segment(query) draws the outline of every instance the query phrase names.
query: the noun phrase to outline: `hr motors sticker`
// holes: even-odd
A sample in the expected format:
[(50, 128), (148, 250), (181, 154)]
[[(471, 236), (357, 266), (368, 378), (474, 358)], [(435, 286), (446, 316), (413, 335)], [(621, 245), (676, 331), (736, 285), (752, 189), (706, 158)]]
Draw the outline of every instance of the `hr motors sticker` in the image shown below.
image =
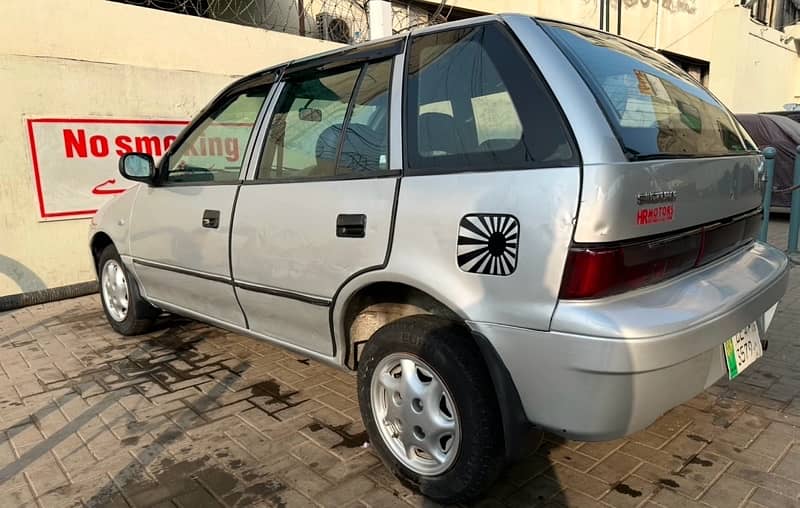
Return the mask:
[(672, 221), (674, 217), (674, 205), (667, 205), (641, 209), (637, 212), (636, 221), (638, 225), (647, 225)]

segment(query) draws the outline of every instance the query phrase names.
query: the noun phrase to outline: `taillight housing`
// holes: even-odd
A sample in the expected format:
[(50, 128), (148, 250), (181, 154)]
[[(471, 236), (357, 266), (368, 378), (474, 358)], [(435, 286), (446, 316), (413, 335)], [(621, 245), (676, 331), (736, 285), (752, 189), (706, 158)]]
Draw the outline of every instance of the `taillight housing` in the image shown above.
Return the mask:
[(757, 234), (761, 220), (760, 213), (729, 221), (707, 225), (677, 234), (669, 234), (638, 241), (606, 245), (573, 245), (568, 254), (560, 294), (561, 299), (584, 299), (604, 297), (654, 284), (686, 272), (691, 269), (711, 262), (753, 241)]

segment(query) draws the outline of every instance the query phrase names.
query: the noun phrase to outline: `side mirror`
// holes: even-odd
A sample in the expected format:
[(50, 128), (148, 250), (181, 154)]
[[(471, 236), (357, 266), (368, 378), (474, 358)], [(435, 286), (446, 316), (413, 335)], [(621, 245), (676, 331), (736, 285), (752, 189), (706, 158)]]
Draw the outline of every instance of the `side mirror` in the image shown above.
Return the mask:
[(122, 176), (129, 180), (143, 182), (150, 184), (154, 182), (156, 173), (154, 159), (150, 154), (135, 152), (123, 154), (119, 161), (119, 171)]

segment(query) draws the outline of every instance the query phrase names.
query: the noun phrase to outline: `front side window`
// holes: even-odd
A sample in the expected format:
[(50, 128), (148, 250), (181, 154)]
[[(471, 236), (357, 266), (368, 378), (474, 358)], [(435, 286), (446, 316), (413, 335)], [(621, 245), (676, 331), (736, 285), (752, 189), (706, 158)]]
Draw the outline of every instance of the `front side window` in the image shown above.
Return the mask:
[(391, 59), (325, 75), (307, 76), (301, 79), (289, 77), (274, 112), (259, 167), (258, 180), (289, 180), (326, 178), (384, 170), (388, 169), (388, 130), (389, 86), (391, 74)]
[(257, 117), (268, 92), (268, 88), (262, 88), (237, 95), (227, 100), (203, 119), (183, 142), (169, 157), (165, 181), (172, 183), (201, 182), (227, 182), (239, 180), (245, 151)]
[(411, 44), (407, 78), (406, 122), (408, 143), (407, 164), (410, 170), (423, 173), (430, 172), (524, 168), (574, 164), (577, 158), (560, 112), (537, 72), (502, 26), (496, 23), (434, 33), (414, 37)]
[(739, 128), (723, 106), (699, 84), (683, 73), (667, 60), (653, 51), (620, 38), (587, 29), (547, 22), (545, 26), (556, 42), (573, 61), (597, 97), (631, 160), (675, 156), (711, 156), (741, 153), (747, 150), (739, 133)]

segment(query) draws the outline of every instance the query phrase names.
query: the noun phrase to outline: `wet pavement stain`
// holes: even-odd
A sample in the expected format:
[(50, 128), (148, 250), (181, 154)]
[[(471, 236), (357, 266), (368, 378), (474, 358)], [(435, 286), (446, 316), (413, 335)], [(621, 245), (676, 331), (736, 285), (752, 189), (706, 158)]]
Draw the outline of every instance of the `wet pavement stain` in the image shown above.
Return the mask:
[(348, 423), (336, 426), (328, 424), (319, 420), (316, 420), (307, 426), (310, 431), (317, 432), (324, 428), (336, 434), (341, 438), (340, 442), (333, 445), (331, 449), (342, 447), (349, 448), (355, 448), (362, 447), (368, 440), (367, 432), (349, 433), (348, 430), (352, 424)]
[(635, 498), (642, 496), (642, 492), (638, 490), (632, 488), (626, 484), (620, 483), (615, 486), (614, 489), (615, 491), (628, 496)]
[[(265, 473), (247, 472), (240, 477), (214, 463), (210, 456), (206, 455), (196, 459), (178, 461), (168, 458), (161, 459), (152, 469), (154, 480), (136, 480), (124, 486), (123, 491), (127, 498), (135, 502), (145, 501), (148, 506), (192, 492), (202, 490), (210, 493), (215, 497), (224, 501), (227, 506), (249, 506), (268, 497), (274, 497), (287, 487), (278, 480), (270, 477)], [(153, 498), (159, 493), (163, 493), (164, 500)], [(239, 463), (241, 468), (241, 461), (233, 461)]]
[(712, 424), (715, 426), (726, 428), (730, 427), (732, 423), (726, 418), (721, 416), (715, 416), (712, 421)]
[(713, 462), (708, 460), (702, 459), (696, 456), (687, 462), (690, 464), (695, 464), (699, 465), (703, 467), (709, 467), (713, 465)]
[(124, 446), (134, 446), (138, 444), (141, 438), (141, 436), (132, 436), (121, 440), (121, 444)]

